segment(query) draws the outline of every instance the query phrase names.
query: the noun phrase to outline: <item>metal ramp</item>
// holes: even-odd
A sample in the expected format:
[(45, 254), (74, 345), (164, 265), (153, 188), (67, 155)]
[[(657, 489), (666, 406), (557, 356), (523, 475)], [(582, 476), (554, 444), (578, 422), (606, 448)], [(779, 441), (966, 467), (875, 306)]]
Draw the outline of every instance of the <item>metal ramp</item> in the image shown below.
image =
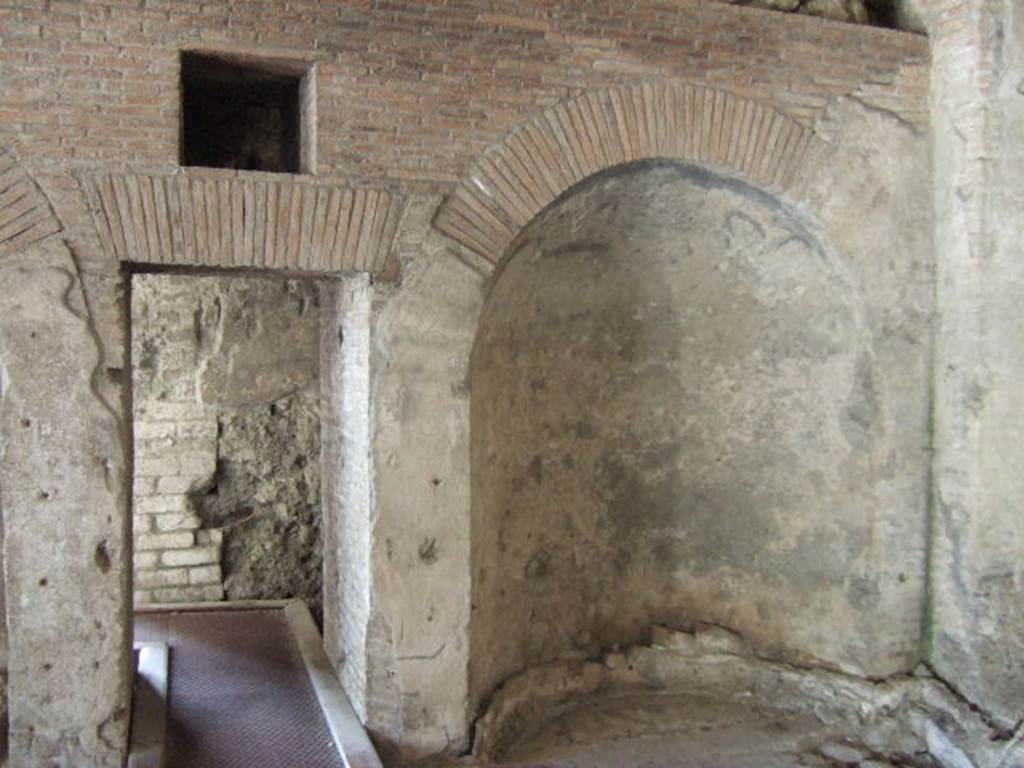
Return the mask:
[[(146, 762), (137, 761), (144, 751), (134, 747), (128, 764), (159, 768), (161, 759), (166, 768), (282, 768), (289, 765), (307, 768), (379, 768), (381, 764), (338, 683), (322, 649), (320, 637), (305, 606), (299, 601), (261, 603), (152, 606), (136, 610), (134, 635), (138, 644), (166, 644), (170, 656), (166, 701), (166, 744), (161, 758), (150, 744), (145, 745)], [(137, 709), (135, 717), (150, 717)]]

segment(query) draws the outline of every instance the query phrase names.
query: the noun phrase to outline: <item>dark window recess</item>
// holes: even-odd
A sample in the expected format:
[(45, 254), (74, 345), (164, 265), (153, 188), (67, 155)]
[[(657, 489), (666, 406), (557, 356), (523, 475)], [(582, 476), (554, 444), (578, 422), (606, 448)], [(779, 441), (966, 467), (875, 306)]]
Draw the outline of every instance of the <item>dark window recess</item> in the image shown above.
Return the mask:
[(183, 53), (181, 59), (183, 114), (182, 165), (292, 173), (300, 172), (301, 117), (300, 100), (302, 74), (284, 71), (270, 64), (237, 62), (203, 54)]

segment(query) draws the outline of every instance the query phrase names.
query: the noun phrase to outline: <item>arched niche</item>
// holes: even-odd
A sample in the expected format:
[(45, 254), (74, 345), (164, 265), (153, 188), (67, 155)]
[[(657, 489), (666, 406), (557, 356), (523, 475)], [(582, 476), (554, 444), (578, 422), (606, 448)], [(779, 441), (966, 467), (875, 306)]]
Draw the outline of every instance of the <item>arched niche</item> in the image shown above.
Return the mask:
[[(841, 102), (813, 129), (739, 95), (688, 84), (651, 83), (585, 91), (526, 120), (481, 154), (432, 217), (435, 232), (417, 248), (420, 257), (404, 261), (402, 288), (380, 307), (374, 321), (374, 348), (386, 363), (374, 368), (374, 563), (380, 575), (371, 586), (376, 633), (365, 654), (374, 685), (367, 712), (376, 736), (397, 743), (415, 733), (421, 754), (467, 744), (495, 686), (515, 674), (526, 659), (509, 654), (484, 669), (490, 649), (480, 641), (481, 609), (477, 570), (487, 560), (477, 540), (482, 524), (469, 437), (482, 444), (478, 376), (470, 374), (470, 357), (484, 305), (507, 256), (519, 258), (511, 244), (546, 207), (590, 177), (642, 160), (671, 160), (746, 184), (797, 218), (822, 247), (840, 280), (854, 294), (868, 344), (878, 408), (874, 429), (885, 437), (870, 450), (850, 453), (851, 525), (867, 539), (867, 553), (849, 569), (848, 592), (863, 605), (848, 629), (814, 616), (800, 632), (846, 645), (843, 657), (809, 659), (796, 645), (774, 651), (785, 659), (838, 666), (874, 677), (911, 670), (920, 660), (925, 576), (929, 348), (931, 300), (927, 141), (909, 128), (855, 102)], [(394, 541), (428, 546), (436, 540), (438, 559), (395, 557)], [(513, 635), (523, 619), (511, 613), (499, 618)], [(551, 654), (586, 655), (586, 649), (552, 647)], [(510, 681), (506, 691), (521, 695), (525, 676)], [(566, 275), (571, 291), (584, 274)]]
[[(701, 620), (740, 631), (763, 655), (863, 672), (898, 665), (875, 627), (884, 601), (877, 536), (884, 536), (886, 511), (876, 507), (891, 437), (884, 428), (886, 407), (857, 284), (805, 215), (745, 182), (676, 162), (656, 161), (614, 166), (576, 185), (528, 223), (512, 242), (488, 289), (470, 364), (472, 605), (469, 662), (470, 709), (478, 708), (502, 681), (530, 666), (568, 655), (590, 656), (610, 647), (646, 642), (653, 624), (685, 628)], [(917, 595), (907, 595), (907, 610), (916, 609)]]

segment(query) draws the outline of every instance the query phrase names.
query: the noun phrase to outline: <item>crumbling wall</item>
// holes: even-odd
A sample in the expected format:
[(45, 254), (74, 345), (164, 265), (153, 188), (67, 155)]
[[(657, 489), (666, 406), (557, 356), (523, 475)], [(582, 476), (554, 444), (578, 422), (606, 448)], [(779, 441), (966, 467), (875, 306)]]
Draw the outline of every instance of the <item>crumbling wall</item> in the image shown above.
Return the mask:
[(304, 597), (319, 616), (321, 602), (319, 360), (319, 290), (314, 282), (172, 275), (138, 275), (133, 279), (132, 324), (136, 453), (136, 602)]
[[(876, 680), (771, 662), (758, 657), (743, 638), (715, 625), (697, 624), (691, 633), (652, 626), (650, 644), (608, 651), (589, 658), (567, 659), (532, 668), (506, 682), (478, 722), (474, 754), (481, 764), (617, 764), (614, 754), (642, 752), (649, 765), (677, 765), (682, 749), (706, 759), (709, 752), (728, 751), (728, 757), (738, 763), (760, 765), (853, 766), (889, 768), (894, 765), (963, 768), (970, 766), (1017, 766), (1024, 757), (1024, 745), (1010, 739), (972, 705), (922, 667), (911, 674)], [(767, 724), (768, 739), (744, 743), (759, 721)], [(599, 760), (586, 761), (595, 750), (602, 750)], [(674, 740), (658, 745), (658, 736), (669, 736)], [(715, 711), (725, 707), (725, 717)]]

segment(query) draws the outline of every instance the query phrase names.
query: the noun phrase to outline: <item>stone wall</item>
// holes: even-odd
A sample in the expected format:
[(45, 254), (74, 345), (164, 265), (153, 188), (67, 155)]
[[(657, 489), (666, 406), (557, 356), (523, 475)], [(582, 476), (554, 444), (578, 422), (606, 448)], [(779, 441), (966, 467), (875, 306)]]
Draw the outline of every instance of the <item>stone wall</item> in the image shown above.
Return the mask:
[[(8, 751), (12, 768), (29, 768), (58, 761), (64, 765), (121, 766), (128, 728), (131, 684), (130, 663), (129, 469), (127, 422), (122, 416), (123, 370), (102, 367), (104, 351), (93, 324), (72, 252), (62, 237), (64, 229), (42, 190), (16, 157), (0, 146), (0, 328), (0, 511), (3, 515), (4, 633), (3, 671), (6, 724), (0, 757)], [(75, 696), (60, 694), (72, 688)]]
[(323, 500), (325, 515), (324, 539), (325, 543), (324, 638), (326, 649), (358, 714), (367, 719), (369, 687), (368, 634), (371, 595), (372, 483), (370, 455), (370, 321), (373, 292), (366, 276), (358, 276), (324, 286), (324, 320), (321, 346), (323, 417)]
[[(478, 574), (466, 578), (466, 561), (476, 561), (464, 528), (451, 524), (477, 490), (469, 488), (470, 452), (466, 442), (470, 402), (475, 382), (468, 363), (480, 309), (494, 268), (485, 259), (451, 251), (433, 235), (421, 241), (403, 240), (398, 245), (422, 256), (404, 260), (401, 290), (381, 289), (380, 312), (372, 327), (376, 504), (380, 512), (374, 528), (373, 612), (382, 615), (370, 621), (391, 643), (371, 645), (379, 654), (369, 660), (388, 672), (371, 701), (369, 721), (380, 724), (378, 734), (414, 753), (451, 738), (469, 701), (469, 722), (481, 712), (472, 709), (478, 700), (449, 683), (472, 657), (468, 628), (474, 613), (489, 609), (468, 598)], [(878, 475), (877, 497), (860, 511), (867, 516), (878, 515), (878, 527), (866, 520), (873, 548), (887, 565), (872, 574), (893, 587), (877, 594), (878, 609), (892, 621), (873, 635), (881, 655), (908, 661), (905, 640), (919, 635), (924, 599), (924, 532), (926, 527), (927, 445), (919, 425), (927, 424), (928, 398), (915, 384), (928, 379), (927, 328), (931, 310), (932, 283), (928, 148), (925, 135), (902, 117), (852, 99), (837, 101), (814, 129), (825, 145), (805, 161), (791, 189), (781, 197), (807, 218), (812, 232), (836, 251), (848, 282), (859, 287), (864, 323), (877, 369), (903, 374), (888, 377), (886, 385), (895, 413), (917, 428), (901, 431), (889, 460), (900, 462), (908, 471)], [(849, 481), (864, 482), (877, 458), (857, 462)], [(494, 149), (480, 167), (493, 175), (499, 148)], [(505, 187), (493, 187), (495, 199), (518, 201)], [(572, 275), (573, 290), (586, 285), (586, 272)], [(590, 123), (577, 136), (605, 135)], [(738, 156), (751, 156), (757, 140), (740, 147)], [(547, 170), (547, 180), (569, 173), (558, 167)], [(416, 705), (429, 690), (433, 709)], [(887, 542), (900, 542), (897, 554), (883, 552)], [(650, 130), (654, 136), (665, 128), (656, 118)], [(424, 630), (409, 634), (410, 621)], [(530, 192), (529, 204), (544, 206)], [(874, 554), (863, 563), (871, 570)]]
[(137, 603), (234, 599), (304, 597), (319, 616), (321, 600), (319, 385), (319, 289), (315, 283), (249, 278), (142, 274), (134, 276), (132, 300), (135, 440), (135, 599)]

